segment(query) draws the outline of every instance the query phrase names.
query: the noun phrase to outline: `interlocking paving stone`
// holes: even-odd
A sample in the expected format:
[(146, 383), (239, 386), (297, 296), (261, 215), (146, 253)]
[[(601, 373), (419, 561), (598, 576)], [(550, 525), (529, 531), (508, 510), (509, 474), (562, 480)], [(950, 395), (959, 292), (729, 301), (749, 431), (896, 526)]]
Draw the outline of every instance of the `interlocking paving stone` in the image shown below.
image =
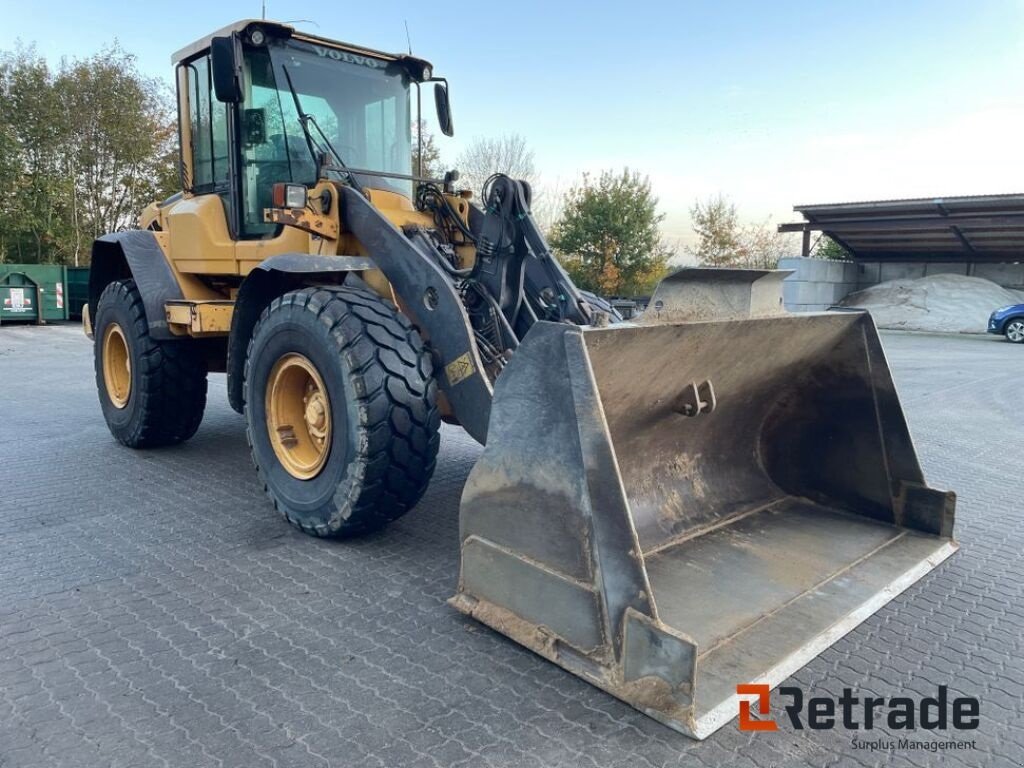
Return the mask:
[[(480, 448), (459, 430), (446, 427), (434, 482), (418, 507), (384, 532), (344, 544), (307, 538), (280, 520), (258, 487), (245, 443), (243, 419), (227, 407), (223, 375), (212, 375), (206, 419), (193, 441), (171, 449), (134, 452), (117, 445), (106, 430), (96, 400), (90, 345), (75, 326), (0, 328), (0, 767), (31, 766), (425, 766), (629, 766), (933, 765), (1010, 766), (1024, 764), (1024, 479), (1021, 472), (1024, 416), (1020, 408), (1024, 349), (992, 339), (886, 333), (883, 338), (929, 482), (958, 492), (958, 555), (792, 676), (810, 694), (931, 695), (938, 684), (982, 699), (982, 726), (970, 734), (979, 748), (963, 753), (853, 751), (850, 732), (782, 729), (775, 733), (741, 733), (732, 722), (701, 744), (677, 734), (447, 607), (458, 573), (458, 495)], [(869, 738), (899, 737), (882, 727)]]

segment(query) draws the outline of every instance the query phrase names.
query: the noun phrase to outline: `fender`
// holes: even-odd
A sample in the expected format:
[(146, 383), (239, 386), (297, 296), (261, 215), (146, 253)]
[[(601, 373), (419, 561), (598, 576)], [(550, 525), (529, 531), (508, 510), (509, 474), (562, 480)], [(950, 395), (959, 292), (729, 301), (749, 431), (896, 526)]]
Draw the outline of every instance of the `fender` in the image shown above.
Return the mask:
[(170, 332), (166, 321), (164, 307), (165, 302), (184, 298), (181, 288), (174, 275), (163, 251), (152, 232), (145, 230), (129, 230), (100, 236), (92, 245), (92, 257), (89, 275), (88, 300), (90, 317), (95, 318), (99, 298), (106, 286), (115, 280), (133, 278), (142, 296), (150, 334), (154, 339), (167, 340), (177, 338)]
[(287, 253), (270, 257), (253, 269), (243, 281), (236, 296), (228, 344), (226, 367), (229, 405), (238, 413), (244, 412), (243, 383), (245, 358), (250, 338), (263, 309), (275, 298), (291, 290), (308, 285), (310, 276), (358, 272), (377, 269), (372, 258), (360, 256), (328, 256), (297, 253)]

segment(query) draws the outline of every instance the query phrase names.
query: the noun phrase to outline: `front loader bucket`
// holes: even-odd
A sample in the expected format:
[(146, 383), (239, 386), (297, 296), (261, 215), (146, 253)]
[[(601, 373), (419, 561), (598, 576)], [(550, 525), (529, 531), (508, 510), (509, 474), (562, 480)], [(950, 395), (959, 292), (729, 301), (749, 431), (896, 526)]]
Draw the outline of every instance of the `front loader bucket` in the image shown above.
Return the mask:
[(953, 494), (926, 488), (873, 322), (866, 313), (776, 314), (772, 316), (650, 325), (617, 325), (600, 329), (541, 322), (534, 326), (497, 382), (486, 448), (466, 483), (461, 506), (461, 576), (454, 606), (677, 730), (702, 739), (738, 714), (737, 684), (777, 684), (953, 553)]

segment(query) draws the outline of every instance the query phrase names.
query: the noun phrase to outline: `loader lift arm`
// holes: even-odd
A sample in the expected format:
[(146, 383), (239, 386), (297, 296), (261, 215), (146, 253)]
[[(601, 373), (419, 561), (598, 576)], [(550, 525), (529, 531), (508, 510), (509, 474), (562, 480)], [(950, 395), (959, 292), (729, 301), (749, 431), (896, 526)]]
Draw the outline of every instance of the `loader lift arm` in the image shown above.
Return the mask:
[[(432, 184), (421, 184), (417, 197), (417, 207), (433, 214), (439, 229), (446, 233), (447, 244), (419, 228), (412, 228), (405, 233), (428, 250), (438, 254), (438, 260), (464, 304), (472, 327), (474, 340), (493, 380), (534, 323), (542, 320), (590, 326), (594, 317), (593, 299), (578, 289), (554, 257), (531, 212), (531, 189), (527, 182), (513, 179), (504, 174), (494, 174), (483, 185), (482, 206), (470, 205), (468, 228), (452, 209), (441, 189)], [(451, 247), (455, 243), (475, 246), (475, 258), (470, 268), (460, 269), (453, 262)]]
[[(400, 230), (389, 222), (350, 185), (340, 184), (342, 222), (374, 255), (374, 259), (404, 301), (404, 309), (429, 338), (443, 374), (439, 382), (462, 426), (479, 442), (485, 443), (494, 381), (531, 327), (539, 320), (588, 326), (594, 313), (588, 300), (554, 259), (529, 209), (529, 185), (498, 173), (485, 184), (484, 209), (471, 205), (469, 227), (451, 210), (441, 189), (431, 183), (422, 184), (418, 198), (421, 209), (434, 213), (437, 231), (411, 225)], [(472, 267), (463, 269), (454, 264), (446, 230), (458, 230), (464, 243), (476, 244), (476, 258)]]
[(525, 299), (529, 306), (526, 312), (531, 321), (518, 327), (520, 339), (535, 319), (566, 321), (579, 325), (590, 325), (592, 317), (591, 309), (575, 285), (554, 258), (531, 212), (531, 188), (527, 182), (513, 179), (503, 174), (494, 174), (484, 185), (482, 199), (484, 207), (478, 222), (472, 222), (478, 229), (476, 240), (476, 262), (470, 278), (484, 287), (497, 301), (510, 324), (516, 328)]

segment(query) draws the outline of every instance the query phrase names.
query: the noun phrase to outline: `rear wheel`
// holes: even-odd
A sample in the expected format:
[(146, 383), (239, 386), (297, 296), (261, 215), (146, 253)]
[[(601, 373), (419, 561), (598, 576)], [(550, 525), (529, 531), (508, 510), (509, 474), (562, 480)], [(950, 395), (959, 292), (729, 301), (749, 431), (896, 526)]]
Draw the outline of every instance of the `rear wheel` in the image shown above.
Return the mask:
[(193, 436), (202, 421), (207, 391), (207, 368), (203, 357), (193, 343), (186, 341), (158, 341), (151, 338), (141, 296), (133, 280), (122, 280), (109, 284), (99, 298), (94, 326), (94, 358), (97, 387), (102, 410), (109, 429), (117, 440), (132, 448), (158, 447), (182, 442)]
[(1004, 330), (1005, 337), (1011, 342), (1016, 343), (1024, 343), (1024, 318), (1014, 318), (1008, 322)]
[(347, 536), (377, 529), (405, 514), (421, 498), (434, 469), (439, 440), (439, 417), (431, 359), (417, 331), (393, 304), (358, 286), (298, 289), (274, 300), (261, 316), (250, 343), (245, 367), (244, 390), (248, 437), (255, 466), (276, 508), (295, 526), (316, 536)]

